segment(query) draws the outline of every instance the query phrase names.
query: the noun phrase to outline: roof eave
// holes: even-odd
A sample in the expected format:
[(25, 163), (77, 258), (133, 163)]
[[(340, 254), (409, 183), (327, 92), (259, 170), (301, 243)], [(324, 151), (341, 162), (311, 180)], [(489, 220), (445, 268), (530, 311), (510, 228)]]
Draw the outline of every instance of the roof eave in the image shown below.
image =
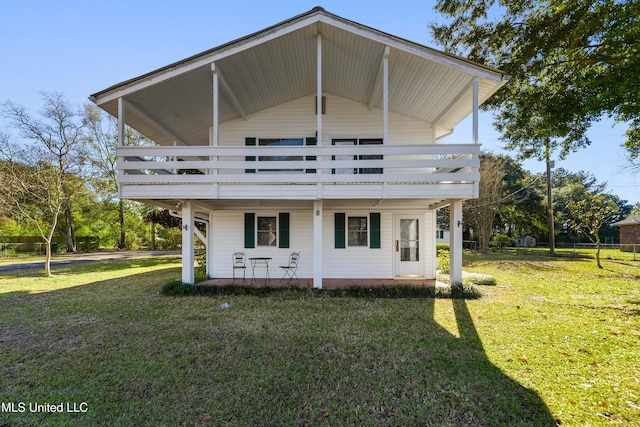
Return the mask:
[(495, 82), (501, 86), (509, 79), (504, 72), (487, 66), (404, 39), (343, 18), (326, 11), (319, 6), (309, 11), (259, 31), (195, 55), (132, 79), (117, 84), (91, 95), (89, 99), (98, 105), (109, 102), (133, 92), (175, 77), (201, 67), (206, 66), (221, 59), (315, 23), (322, 23), (334, 26), (409, 53), (453, 67), (469, 74)]

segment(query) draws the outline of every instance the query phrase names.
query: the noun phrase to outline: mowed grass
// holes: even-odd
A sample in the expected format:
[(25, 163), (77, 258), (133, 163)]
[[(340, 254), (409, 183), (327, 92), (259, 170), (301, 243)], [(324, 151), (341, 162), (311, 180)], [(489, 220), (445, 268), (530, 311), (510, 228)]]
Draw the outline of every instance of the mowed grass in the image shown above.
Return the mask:
[[(85, 264), (54, 269), (55, 278), (44, 279), (38, 269), (0, 275), (0, 402), (4, 404), (0, 425), (21, 426), (152, 425), (255, 426), (276, 425), (417, 425), (484, 426), (607, 425), (640, 425), (640, 261), (603, 259), (605, 270), (598, 270), (593, 259), (562, 257), (550, 258), (537, 253), (526, 255), (507, 254), (465, 255), (465, 271), (494, 275), (499, 285), (482, 287), (486, 296), (480, 300), (339, 298), (286, 292), (267, 296), (165, 297), (158, 294), (162, 284), (180, 277), (179, 258), (163, 257)], [(31, 412), (30, 405), (62, 403), (87, 412)]]

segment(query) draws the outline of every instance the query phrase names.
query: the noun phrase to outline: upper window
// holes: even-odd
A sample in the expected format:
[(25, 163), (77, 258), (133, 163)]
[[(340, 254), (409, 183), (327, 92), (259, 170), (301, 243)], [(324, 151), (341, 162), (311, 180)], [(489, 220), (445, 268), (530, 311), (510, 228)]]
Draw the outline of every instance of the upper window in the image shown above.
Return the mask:
[[(259, 139), (259, 146), (302, 146), (304, 143), (302, 138), (265, 138), (263, 139)], [(277, 161), (303, 161), (303, 156), (295, 156), (279, 155), (277, 156), (259, 156), (258, 160), (262, 162)], [(302, 172), (304, 169), (281, 169), (283, 168), (266, 169), (260, 168), (259, 172)]]
[[(351, 167), (349, 168), (342, 168), (332, 169), (333, 174), (383, 174), (383, 168), (361, 168)], [(380, 139), (334, 139), (332, 142), (333, 145), (345, 145), (349, 146), (362, 145), (381, 145), (383, 141)], [(332, 156), (332, 160), (379, 160), (383, 159), (383, 155), (376, 155), (372, 154), (370, 155), (365, 155), (353, 156), (349, 155), (339, 156)]]

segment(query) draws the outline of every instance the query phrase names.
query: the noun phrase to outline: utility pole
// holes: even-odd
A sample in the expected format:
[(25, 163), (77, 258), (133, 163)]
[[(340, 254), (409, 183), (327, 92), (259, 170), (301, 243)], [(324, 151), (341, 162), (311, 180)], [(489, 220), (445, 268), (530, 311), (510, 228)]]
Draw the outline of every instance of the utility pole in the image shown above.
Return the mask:
[(551, 182), (551, 169), (555, 166), (554, 162), (550, 160), (550, 148), (547, 142), (545, 156), (546, 154), (546, 173), (547, 195), (547, 210), (548, 216), (549, 236), (549, 240), (550, 254), (554, 256), (555, 250), (555, 241), (554, 222), (553, 207), (552, 203)]

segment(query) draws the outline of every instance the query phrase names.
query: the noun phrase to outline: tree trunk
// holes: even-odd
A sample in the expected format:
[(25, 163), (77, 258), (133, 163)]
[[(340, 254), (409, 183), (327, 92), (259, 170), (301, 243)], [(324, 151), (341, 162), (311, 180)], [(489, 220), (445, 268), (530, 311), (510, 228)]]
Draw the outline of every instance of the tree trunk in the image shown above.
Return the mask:
[(126, 248), (126, 235), (125, 231), (124, 210), (124, 202), (121, 198), (119, 201), (119, 214), (120, 236), (120, 240), (118, 244), (118, 248), (122, 250)]
[(600, 239), (597, 233), (596, 234), (596, 255), (597, 265), (599, 269), (603, 269), (603, 267), (600, 260), (600, 246), (601, 244)]
[(152, 250), (155, 250), (156, 236), (156, 231), (155, 222), (151, 221), (151, 241), (150, 245)]
[(50, 240), (45, 239), (45, 277), (50, 277), (52, 276), (51, 269), (51, 240), (49, 239)]
[(65, 216), (67, 229), (66, 230), (66, 238), (67, 252), (75, 252), (76, 250), (75, 230), (74, 230), (72, 214), (69, 204), (65, 209)]

